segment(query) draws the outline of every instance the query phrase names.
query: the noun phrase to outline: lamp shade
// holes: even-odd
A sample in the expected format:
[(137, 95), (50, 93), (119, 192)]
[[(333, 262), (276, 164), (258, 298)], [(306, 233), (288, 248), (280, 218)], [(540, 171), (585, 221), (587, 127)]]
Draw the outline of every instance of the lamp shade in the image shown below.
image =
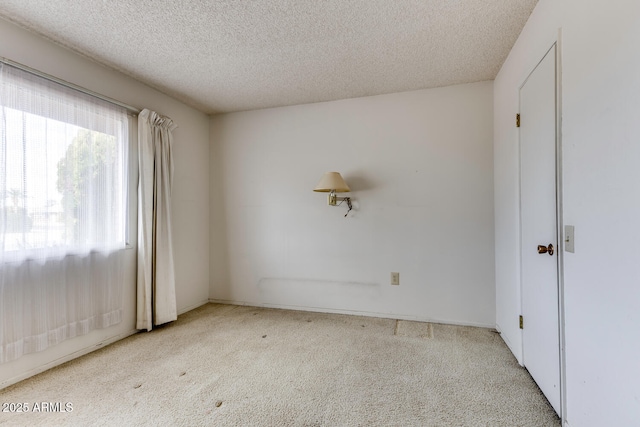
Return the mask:
[(326, 172), (323, 176), (313, 191), (320, 192), (329, 192), (333, 191), (338, 192), (350, 192), (350, 188), (345, 182), (340, 173), (336, 172)]

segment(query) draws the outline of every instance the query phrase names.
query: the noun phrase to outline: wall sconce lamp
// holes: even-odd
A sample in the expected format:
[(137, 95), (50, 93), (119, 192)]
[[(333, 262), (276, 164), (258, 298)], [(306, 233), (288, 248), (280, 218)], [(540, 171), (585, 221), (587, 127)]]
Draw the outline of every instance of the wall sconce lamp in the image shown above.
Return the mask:
[(344, 216), (346, 217), (352, 209), (351, 197), (337, 197), (336, 193), (350, 192), (350, 189), (338, 172), (326, 172), (323, 176), (313, 191), (318, 192), (328, 192), (328, 205), (333, 206), (337, 206), (338, 201), (347, 203), (348, 209), (347, 213)]

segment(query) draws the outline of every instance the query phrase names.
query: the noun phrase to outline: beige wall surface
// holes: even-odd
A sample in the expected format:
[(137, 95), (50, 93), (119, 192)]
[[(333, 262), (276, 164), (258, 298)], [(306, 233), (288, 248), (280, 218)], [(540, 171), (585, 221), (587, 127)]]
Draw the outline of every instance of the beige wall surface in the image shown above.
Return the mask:
[[(494, 327), (495, 321), (493, 225), (492, 81), (451, 87), (215, 116), (211, 119), (212, 163), (212, 224), (211, 297), (215, 300), (260, 305), (385, 316)], [(344, 219), (347, 207), (327, 207), (326, 194), (312, 191), (323, 174), (329, 171), (339, 171), (351, 189), (355, 209)], [(400, 286), (390, 286), (390, 272), (400, 272)]]

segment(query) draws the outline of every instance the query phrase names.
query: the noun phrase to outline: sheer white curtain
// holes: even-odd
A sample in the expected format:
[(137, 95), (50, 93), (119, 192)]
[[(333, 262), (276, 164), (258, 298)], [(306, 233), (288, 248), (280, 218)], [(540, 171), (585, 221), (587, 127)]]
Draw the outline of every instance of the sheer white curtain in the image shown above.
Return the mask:
[(138, 274), (137, 297), (137, 329), (151, 330), (153, 326), (169, 322), (177, 319), (171, 225), (171, 193), (173, 169), (172, 147), (173, 141), (172, 131), (177, 127), (170, 119), (146, 109), (139, 114), (138, 122), (139, 172), (138, 203)]
[(39, 351), (73, 337), (120, 322), (122, 315), (123, 252), (125, 247), (128, 123), (127, 110), (0, 62), (0, 363), (16, 359), (27, 353)]

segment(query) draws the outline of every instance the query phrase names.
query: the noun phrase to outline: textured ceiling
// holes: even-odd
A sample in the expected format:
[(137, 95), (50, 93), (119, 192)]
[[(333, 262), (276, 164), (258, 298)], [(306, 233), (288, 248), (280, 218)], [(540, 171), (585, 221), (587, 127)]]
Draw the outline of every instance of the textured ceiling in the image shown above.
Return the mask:
[(207, 113), (218, 113), (350, 98), (488, 80), (495, 77), (535, 5), (537, 0), (192, 0), (0, 0), (0, 15), (112, 68), (119, 70)]

